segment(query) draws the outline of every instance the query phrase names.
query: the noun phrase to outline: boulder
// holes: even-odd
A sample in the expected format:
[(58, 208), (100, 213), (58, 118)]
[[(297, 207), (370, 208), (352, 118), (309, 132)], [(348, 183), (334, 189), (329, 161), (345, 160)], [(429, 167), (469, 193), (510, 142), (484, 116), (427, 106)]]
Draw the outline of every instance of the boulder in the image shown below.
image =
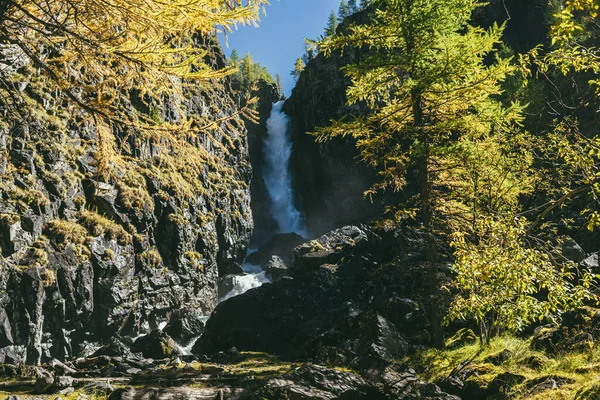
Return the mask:
[(579, 263), (580, 267), (590, 272), (594, 273), (598, 273), (599, 271), (599, 255), (600, 253), (593, 253), (593, 254), (589, 256)]
[(131, 351), (134, 353), (141, 353), (144, 357), (154, 359), (162, 359), (171, 357), (181, 355), (177, 345), (167, 334), (159, 330), (154, 330), (149, 334), (141, 337), (136, 340), (131, 347)]
[(571, 238), (567, 237), (562, 244), (562, 255), (569, 260), (574, 262), (579, 263), (584, 260), (586, 256), (585, 252), (582, 247)]
[(432, 383), (428, 383), (421, 380), (416, 376), (415, 372), (411, 370), (403, 371), (397, 371), (396, 368), (388, 367), (383, 374), (382, 379), (383, 392), (386, 399), (393, 400), (397, 399), (408, 400), (461, 400), (457, 396), (446, 393), (439, 387)]
[(245, 262), (250, 264), (264, 266), (273, 256), (277, 256), (287, 262), (289, 262), (292, 250), (306, 241), (303, 237), (295, 233), (285, 233), (272, 236), (268, 242), (260, 246), (260, 248), (255, 252), (251, 254), (246, 258)]
[(162, 330), (166, 333), (176, 342), (180, 345), (185, 346), (191, 343), (191, 341), (199, 337), (203, 333), (205, 325), (203, 321), (204, 317), (200, 311), (196, 309), (176, 310), (170, 314), (168, 325)]
[(318, 270), (308, 274), (294, 278), (286, 277), (227, 300), (219, 304), (207, 322), (205, 331), (192, 350), (197, 355), (212, 354), (235, 347), (241, 351), (259, 351), (283, 355), (291, 355), (297, 350), (291, 341), (304, 324), (329, 309), (340, 307), (342, 303), (340, 296), (340, 279), (331, 272), (324, 270)]
[(91, 358), (95, 358), (103, 356), (112, 357), (132, 357), (132, 352), (129, 347), (116, 337), (110, 339), (109, 343), (101, 347), (94, 352), (90, 356)]
[(309, 241), (294, 249), (292, 253), (292, 268), (295, 273), (303, 273), (314, 269), (326, 264), (335, 264), (344, 258), (351, 256), (361, 250), (365, 250), (370, 242), (365, 229), (354, 226), (347, 226), (328, 233), (314, 240)]
[(496, 376), (488, 385), (487, 391), (489, 396), (500, 395), (505, 395), (515, 386), (525, 381), (526, 377), (522, 375), (509, 372), (505, 372)]
[(264, 265), (264, 269), (267, 273), (267, 274), (272, 280), (276, 280), (288, 274), (288, 267), (283, 259), (278, 256), (272, 256), (270, 260)]

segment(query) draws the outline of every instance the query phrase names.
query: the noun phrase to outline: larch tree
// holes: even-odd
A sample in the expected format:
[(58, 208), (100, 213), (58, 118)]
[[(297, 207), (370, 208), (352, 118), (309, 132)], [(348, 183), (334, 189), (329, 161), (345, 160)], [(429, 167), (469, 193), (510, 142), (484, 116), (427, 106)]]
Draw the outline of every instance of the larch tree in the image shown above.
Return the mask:
[[(165, 98), (181, 99), (190, 87), (209, 84), (233, 72), (233, 68), (216, 69), (204, 61), (211, 52), (211, 38), (217, 31), (230, 32), (237, 24), (256, 24), (267, 0), (249, 0), (243, 3), (236, 0), (166, 1), (150, 0), (49, 0), (40, 2), (29, 0), (11, 0), (0, 2), (0, 41), (16, 48), (64, 95), (70, 105), (83, 111), (92, 124), (98, 128), (98, 154), (116, 152), (111, 136), (115, 130), (129, 130), (142, 137), (153, 137), (160, 141), (176, 141), (195, 133), (218, 127), (217, 123), (187, 114), (184, 101), (174, 101), (178, 108), (178, 122), (164, 123), (145, 112), (131, 111), (124, 105), (129, 101), (128, 96), (133, 93), (150, 108)], [(10, 83), (4, 82), (5, 90), (10, 90)]]
[(290, 73), (294, 78), (296, 82), (299, 78), (304, 69), (305, 65), (302, 59), (303, 58), (298, 58), (295, 63), (294, 68)]
[(350, 136), (354, 138), (362, 160), (379, 171), (380, 180), (365, 195), (370, 196), (379, 191), (388, 189), (399, 191), (405, 187), (409, 171), (414, 168), (418, 171), (418, 197), (415, 204), (426, 240), (424, 252), (427, 260), (431, 332), (433, 344), (437, 347), (445, 346), (438, 300), (439, 288), (437, 265), (440, 256), (435, 236), (446, 228), (449, 217), (469, 211), (470, 207), (453, 206), (448, 193), (460, 193), (463, 182), (454, 182), (447, 174), (456, 164), (450, 161), (481, 142), (496, 141), (494, 133), (509, 132), (512, 122), (520, 119), (520, 108), (517, 104), (505, 109), (494, 97), (502, 92), (501, 83), (513, 70), (510, 60), (499, 57), (495, 50), (500, 41), (503, 29), (495, 25), (487, 31), (469, 25), (472, 12), (479, 4), (474, 0), (379, 0), (371, 2), (375, 11), (369, 24), (350, 26), (346, 34), (325, 38), (319, 45), (325, 55), (351, 47), (361, 47), (370, 49), (358, 63), (343, 68), (352, 83), (347, 92), (348, 104), (360, 104), (367, 112), (351, 119), (336, 121), (316, 133), (320, 140)]
[[(598, 22), (600, 15), (600, 0), (565, 0), (562, 9), (554, 16), (554, 23), (550, 32), (552, 47), (548, 52), (542, 53), (542, 48), (538, 47), (525, 56), (525, 60), (534, 62), (535, 66), (528, 71), (542, 72), (546, 78), (549, 71), (555, 71), (574, 80), (579, 79), (588, 88), (580, 87), (581, 92), (592, 92), (584, 99), (579, 99), (578, 107), (584, 107), (588, 113), (600, 113), (600, 42), (600, 26)], [(555, 199), (550, 202), (549, 207), (543, 210), (530, 230), (540, 227), (549, 215), (567, 203), (581, 196), (588, 195), (593, 206), (581, 211), (587, 220), (588, 229), (593, 230), (600, 227), (600, 134), (596, 129), (592, 132), (582, 133), (581, 122), (571, 115), (564, 115), (557, 122), (553, 133), (549, 135), (543, 149), (547, 159), (553, 161), (557, 159), (561, 160), (559, 175), (563, 177), (556, 183)]]

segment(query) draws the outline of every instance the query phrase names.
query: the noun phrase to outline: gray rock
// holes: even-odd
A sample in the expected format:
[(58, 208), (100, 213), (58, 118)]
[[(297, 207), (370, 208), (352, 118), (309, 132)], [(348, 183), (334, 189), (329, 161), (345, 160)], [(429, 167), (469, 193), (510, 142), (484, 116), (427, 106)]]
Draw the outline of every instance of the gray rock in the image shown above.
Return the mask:
[(562, 246), (562, 253), (564, 257), (571, 261), (578, 263), (582, 261), (586, 258), (585, 253), (581, 246), (575, 242), (572, 238), (566, 238)]
[(264, 269), (267, 273), (269, 277), (273, 280), (279, 279), (279, 278), (288, 274), (288, 267), (283, 259), (277, 256), (272, 256), (270, 260), (265, 264)]
[(356, 226), (347, 226), (328, 233), (316, 239), (303, 244), (292, 251), (292, 269), (296, 272), (303, 273), (314, 269), (326, 264), (335, 264), (343, 258), (350, 256), (357, 252), (366, 248), (369, 240), (366, 231)]

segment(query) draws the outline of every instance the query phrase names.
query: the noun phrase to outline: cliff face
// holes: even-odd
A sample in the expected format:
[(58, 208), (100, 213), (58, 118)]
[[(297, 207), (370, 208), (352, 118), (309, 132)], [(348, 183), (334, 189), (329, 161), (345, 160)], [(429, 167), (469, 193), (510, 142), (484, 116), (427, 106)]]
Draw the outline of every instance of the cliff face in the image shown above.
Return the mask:
[[(326, 59), (321, 53), (307, 64), (289, 98), (285, 104), (284, 111), (291, 117), (292, 123), (293, 151), (290, 163), (294, 189), (297, 195), (298, 208), (304, 213), (308, 230), (313, 233), (319, 234), (341, 226), (370, 220), (378, 215), (382, 207), (382, 202), (371, 203), (364, 199), (363, 194), (375, 181), (375, 171), (357, 161), (358, 153), (351, 139), (337, 139), (324, 143), (318, 143), (309, 133), (321, 126), (327, 126), (331, 120), (359, 114), (360, 110), (359, 106), (347, 107), (346, 102), (346, 89), (350, 83), (339, 69), (360, 59), (360, 50), (348, 50), (342, 55), (335, 53)], [(361, 22), (367, 18), (366, 14), (361, 12), (346, 19), (339, 29), (343, 29), (349, 22)]]
[[(252, 175), (244, 126), (239, 116), (222, 123), (220, 127), (187, 140), (181, 148), (175, 149), (154, 138), (137, 138), (124, 132), (112, 132), (103, 136), (101, 127), (84, 113), (65, 108), (64, 98), (51, 83), (44, 80), (16, 49), (2, 46), (0, 62), (12, 68), (2, 69), (3, 79), (11, 85), (3, 90), (2, 102), (12, 93), (19, 93), (22, 113), (18, 120), (2, 103), (0, 123), (0, 330), (0, 363), (22, 362), (35, 363), (53, 358), (64, 359), (81, 354), (89, 354), (113, 336), (132, 337), (145, 333), (166, 321), (171, 311), (179, 309), (191, 310), (195, 315), (208, 315), (216, 305), (218, 276), (226, 274), (242, 262), (253, 226), (250, 210), (250, 180)], [(239, 111), (226, 81), (211, 84), (185, 97), (187, 111), (209, 120), (220, 120)], [(171, 98), (152, 105), (150, 116), (166, 121), (178, 120)], [(106, 137), (113, 141), (121, 156), (104, 157), (109, 168), (102, 169), (98, 154), (106, 150)], [(224, 58), (219, 47), (209, 40), (202, 44), (212, 49), (210, 59), (215, 69), (224, 66)], [(128, 107), (139, 107), (133, 95)]]

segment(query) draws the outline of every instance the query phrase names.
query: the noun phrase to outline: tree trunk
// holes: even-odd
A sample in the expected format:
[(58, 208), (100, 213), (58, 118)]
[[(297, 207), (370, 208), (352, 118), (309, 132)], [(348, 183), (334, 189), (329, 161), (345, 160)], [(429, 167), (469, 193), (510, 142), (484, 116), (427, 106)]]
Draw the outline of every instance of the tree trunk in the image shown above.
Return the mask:
[(413, 115), (415, 126), (420, 132), (419, 137), (423, 142), (423, 149), (418, 161), (420, 195), (423, 224), (426, 238), (425, 249), (425, 259), (427, 266), (428, 291), (430, 308), (430, 322), (432, 345), (437, 348), (442, 349), (446, 346), (442, 326), (442, 321), (439, 304), (439, 287), (436, 251), (434, 237), (431, 186), (429, 170), (430, 156), (430, 145), (428, 136), (423, 127), (423, 116), (421, 104), (421, 94), (415, 90), (412, 94)]

